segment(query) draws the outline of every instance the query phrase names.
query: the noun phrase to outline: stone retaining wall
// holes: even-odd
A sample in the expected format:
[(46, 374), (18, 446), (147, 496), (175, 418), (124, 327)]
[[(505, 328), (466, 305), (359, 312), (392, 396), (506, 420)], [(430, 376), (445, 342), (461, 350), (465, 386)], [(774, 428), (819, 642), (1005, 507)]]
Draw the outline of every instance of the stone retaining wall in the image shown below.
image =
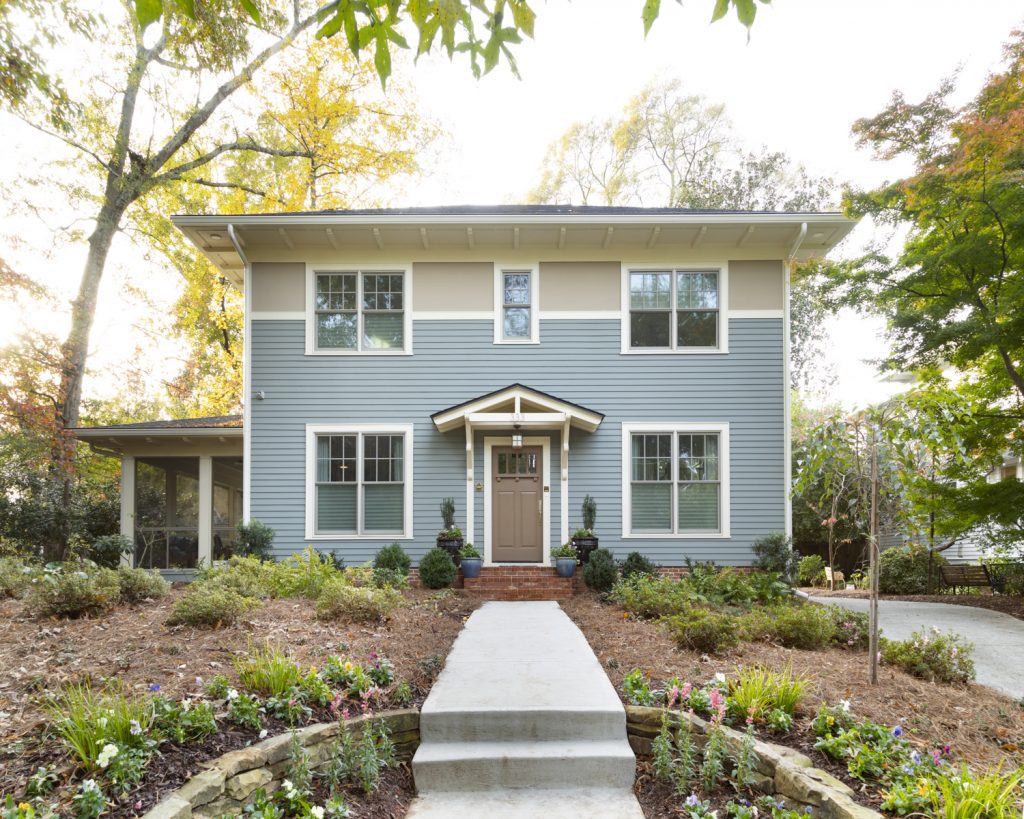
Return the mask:
[[(825, 771), (815, 768), (808, 757), (790, 748), (755, 740), (754, 752), (757, 762), (754, 789), (779, 796), (798, 806), (811, 805), (823, 819), (882, 819), (882, 814), (853, 801), (853, 792), (848, 786)], [(627, 731), (631, 747), (638, 756), (650, 756), (653, 739), (659, 734), (665, 709), (626, 705)], [(669, 711), (670, 724), (674, 729), (683, 723), (688, 724), (695, 742), (702, 745), (709, 726), (706, 721), (688, 713)], [(728, 728), (723, 728), (730, 755), (736, 755), (744, 740), (744, 734)]]
[[(143, 819), (187, 819), (191, 817), (219, 817), (227, 814), (238, 815), (247, 801), (258, 788), (264, 788), (268, 793), (279, 786), (291, 762), (290, 753), (292, 734), (288, 732), (236, 751), (232, 751), (206, 763), (206, 770), (194, 776), (174, 792), (169, 793), (155, 806), (144, 815)], [(381, 720), (387, 725), (398, 756), (404, 759), (411, 758), (419, 744), (419, 712), (414, 709), (402, 709), (351, 719), (346, 724), (354, 737), (360, 737), (364, 726), (370, 719)], [(326, 761), (340, 726), (336, 722), (311, 725), (295, 731), (309, 755), (314, 768)]]

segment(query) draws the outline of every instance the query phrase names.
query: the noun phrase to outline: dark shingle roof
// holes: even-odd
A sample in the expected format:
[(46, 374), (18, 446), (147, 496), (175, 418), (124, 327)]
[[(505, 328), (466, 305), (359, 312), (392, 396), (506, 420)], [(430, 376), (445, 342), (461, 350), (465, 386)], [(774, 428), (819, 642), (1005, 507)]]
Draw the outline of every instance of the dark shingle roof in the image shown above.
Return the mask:
[(195, 418), (164, 420), (85, 427), (81, 429), (97, 430), (144, 429), (163, 430), (221, 428), (241, 428), (242, 424), (242, 415), (226, 415)]

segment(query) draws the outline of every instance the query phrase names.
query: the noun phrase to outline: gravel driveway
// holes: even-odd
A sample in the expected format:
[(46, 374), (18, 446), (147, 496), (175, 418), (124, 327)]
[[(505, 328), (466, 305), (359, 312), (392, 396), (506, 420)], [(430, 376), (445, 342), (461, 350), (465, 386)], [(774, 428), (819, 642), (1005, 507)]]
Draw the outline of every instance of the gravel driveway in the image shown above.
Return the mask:
[[(980, 608), (934, 603), (882, 600), (879, 603), (880, 626), (886, 636), (892, 639), (907, 639), (913, 631), (934, 626), (944, 631), (955, 631), (974, 644), (974, 658), (978, 682), (989, 686), (1016, 699), (1024, 699), (1024, 622), (1008, 615)], [(811, 597), (814, 602), (839, 605), (849, 609), (866, 612), (868, 608), (868, 600), (863, 598)]]

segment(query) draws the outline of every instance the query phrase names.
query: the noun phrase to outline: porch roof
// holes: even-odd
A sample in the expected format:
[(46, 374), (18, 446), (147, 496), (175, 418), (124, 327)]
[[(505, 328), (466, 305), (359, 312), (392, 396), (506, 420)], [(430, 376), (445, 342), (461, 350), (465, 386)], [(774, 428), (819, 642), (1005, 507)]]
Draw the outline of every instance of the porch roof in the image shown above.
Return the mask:
[(477, 397), (432, 414), (431, 418), (439, 432), (447, 432), (469, 424), (475, 428), (561, 428), (566, 424), (590, 432), (595, 432), (604, 418), (604, 414), (515, 382), (509, 386)]
[[(75, 435), (96, 448), (121, 453), (126, 450), (139, 451), (149, 445), (184, 445), (211, 444), (218, 450), (227, 445), (232, 451), (236, 448), (240, 449), (243, 432), (241, 415), (227, 415), (182, 419), (176, 419), (74, 428)], [(210, 447), (196, 446), (196, 450)]]

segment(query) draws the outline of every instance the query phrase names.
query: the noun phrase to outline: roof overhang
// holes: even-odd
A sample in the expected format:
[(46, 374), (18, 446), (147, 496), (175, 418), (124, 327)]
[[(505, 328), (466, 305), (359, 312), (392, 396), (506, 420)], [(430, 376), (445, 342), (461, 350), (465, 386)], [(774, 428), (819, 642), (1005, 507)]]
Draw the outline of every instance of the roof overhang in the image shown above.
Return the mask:
[(358, 253), (372, 257), (376, 253), (400, 253), (413, 256), (424, 251), (477, 251), (494, 255), (523, 250), (553, 257), (561, 253), (615, 252), (626, 258), (633, 252), (665, 247), (726, 256), (738, 252), (761, 254), (746, 258), (782, 258), (800, 261), (825, 255), (852, 230), (858, 221), (840, 213), (708, 212), (661, 209), (552, 209), (537, 214), (526, 209), (507, 210), (479, 208), (450, 213), (427, 209), (390, 211), (228, 215), (175, 215), (171, 221), (235, 284), (241, 286), (245, 256), (301, 249)]
[(240, 445), (243, 437), (243, 428), (237, 427), (148, 428), (107, 426), (75, 428), (74, 432), (77, 437), (97, 449), (117, 453), (123, 453), (126, 449), (136, 451), (149, 445), (194, 445), (198, 451), (206, 445), (226, 444), (236, 442)]

